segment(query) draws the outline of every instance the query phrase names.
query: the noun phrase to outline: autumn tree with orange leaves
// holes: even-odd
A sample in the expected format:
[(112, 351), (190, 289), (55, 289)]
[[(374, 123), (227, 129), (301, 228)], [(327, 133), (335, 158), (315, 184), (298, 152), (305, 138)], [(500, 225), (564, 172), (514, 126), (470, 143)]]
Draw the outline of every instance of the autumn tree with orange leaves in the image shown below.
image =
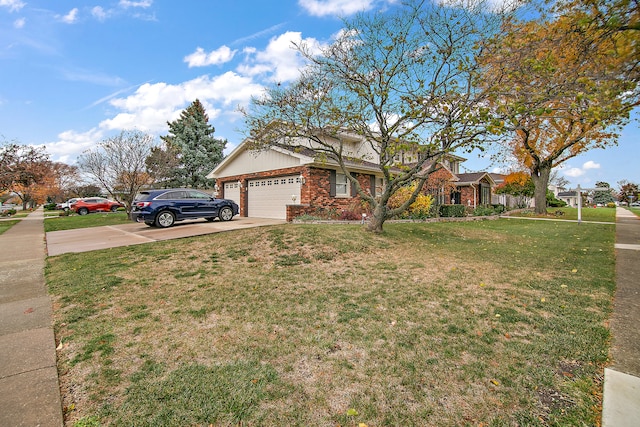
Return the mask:
[(628, 122), (631, 110), (638, 104), (638, 81), (632, 77), (629, 52), (636, 48), (638, 35), (635, 31), (608, 33), (606, 37), (596, 28), (582, 31), (574, 16), (562, 15), (551, 18), (525, 22), (512, 20), (505, 23), (502, 34), (485, 46), (481, 61), (485, 68), (484, 83), (491, 91), (490, 104), (496, 118), (491, 126), (507, 135), (501, 154), (512, 156), (529, 171), (535, 186), (536, 213), (546, 213), (546, 191), (552, 169), (572, 158), (591, 149), (615, 145), (622, 126)]
[(34, 147), (13, 142), (7, 143), (0, 148), (0, 192), (7, 192), (19, 198), (24, 208), (31, 207), (44, 203), (50, 199), (56, 199), (61, 200), (65, 193), (78, 179), (77, 167), (49, 160), (49, 156), (44, 147)]
[(505, 176), (503, 183), (496, 187), (495, 192), (497, 194), (507, 194), (513, 196), (516, 200), (516, 205), (521, 208), (526, 207), (527, 203), (527, 200), (534, 196), (535, 187), (529, 173), (517, 171), (519, 172), (512, 172)]

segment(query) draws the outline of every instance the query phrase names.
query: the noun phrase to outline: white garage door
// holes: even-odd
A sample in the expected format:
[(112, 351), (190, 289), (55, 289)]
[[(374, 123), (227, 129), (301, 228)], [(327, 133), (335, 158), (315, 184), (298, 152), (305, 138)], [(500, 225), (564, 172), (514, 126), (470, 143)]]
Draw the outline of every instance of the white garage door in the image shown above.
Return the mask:
[(238, 180), (233, 182), (228, 182), (224, 183), (224, 198), (233, 200), (235, 202), (239, 205), (240, 203), (240, 186)]
[[(300, 195), (301, 181), (299, 175), (287, 176), (253, 180), (248, 181), (248, 217), (257, 217), (281, 219), (286, 219), (286, 205), (300, 203)], [(292, 200), (295, 195), (295, 202)]]

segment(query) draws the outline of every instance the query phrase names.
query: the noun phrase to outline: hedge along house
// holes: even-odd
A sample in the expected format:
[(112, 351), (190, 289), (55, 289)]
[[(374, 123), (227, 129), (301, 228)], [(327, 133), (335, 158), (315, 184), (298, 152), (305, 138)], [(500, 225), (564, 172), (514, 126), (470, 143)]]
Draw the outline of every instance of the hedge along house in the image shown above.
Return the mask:
[[(350, 213), (352, 217), (364, 213), (367, 209), (337, 162), (308, 146), (272, 145), (255, 150), (251, 140), (245, 140), (228, 155), (207, 177), (216, 180), (217, 196), (234, 200), (240, 207), (240, 215), (244, 217), (276, 218), (290, 221), (297, 216), (322, 212)], [(379, 166), (374, 160), (376, 156), (361, 137), (347, 134), (343, 141), (347, 140), (346, 152), (351, 160), (345, 160), (346, 169), (358, 180), (361, 187), (375, 197), (382, 192), (383, 176)], [(438, 170), (432, 174), (438, 181), (449, 184), (431, 186), (427, 191), (435, 196), (437, 204), (449, 204), (456, 193), (449, 183), (461, 181), (456, 173), (463, 158), (451, 155), (442, 161)], [(416, 153), (401, 153), (395, 159), (397, 165), (416, 163)], [(468, 194), (461, 187), (460, 194)]]

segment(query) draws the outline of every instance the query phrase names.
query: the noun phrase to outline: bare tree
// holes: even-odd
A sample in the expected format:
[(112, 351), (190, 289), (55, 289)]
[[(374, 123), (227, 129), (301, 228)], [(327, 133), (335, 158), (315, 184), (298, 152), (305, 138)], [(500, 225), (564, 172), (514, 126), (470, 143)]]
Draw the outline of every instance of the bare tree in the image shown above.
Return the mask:
[[(300, 45), (295, 47), (311, 64), (291, 86), (274, 86), (263, 98), (255, 99), (246, 117), (251, 136), (257, 148), (275, 144), (302, 145), (300, 141), (310, 141), (318, 154), (337, 163), (360, 197), (371, 205), (374, 214), (369, 223), (369, 231), (381, 232), (385, 221), (406, 210), (414, 201), (441, 157), (460, 148), (469, 148), (480, 143), (487, 134), (483, 113), (484, 94), (475, 87), (478, 69), (475, 59), (479, 37), (496, 32), (499, 14), (483, 14), (483, 1), (434, 2), (414, 1), (405, 3), (397, 13), (358, 15), (352, 22), (346, 22), (341, 38), (318, 54), (310, 46)], [(348, 161), (370, 161), (378, 164), (383, 177), (382, 194), (373, 196), (363, 188), (348, 168)], [(413, 195), (397, 208), (391, 208), (388, 203), (393, 193), (417, 180)], [(352, 148), (354, 136), (364, 140), (368, 147), (360, 152), (376, 153), (369, 159)], [(415, 161), (410, 164), (399, 164), (396, 157), (410, 152)]]
[(155, 144), (155, 140), (153, 136), (137, 131), (122, 131), (119, 135), (103, 140), (95, 149), (87, 151), (78, 158), (79, 169), (95, 178), (113, 198), (124, 202), (127, 212), (130, 212), (133, 200), (141, 187), (149, 183), (150, 179), (146, 171), (145, 162)]

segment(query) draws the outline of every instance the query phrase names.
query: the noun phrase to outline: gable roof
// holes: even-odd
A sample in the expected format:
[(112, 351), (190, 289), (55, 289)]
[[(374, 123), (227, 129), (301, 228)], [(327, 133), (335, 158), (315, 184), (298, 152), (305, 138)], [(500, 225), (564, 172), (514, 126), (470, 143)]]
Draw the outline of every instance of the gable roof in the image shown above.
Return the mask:
[(460, 181), (455, 184), (460, 185), (466, 185), (479, 184), (481, 180), (486, 177), (491, 185), (495, 185), (495, 181), (488, 172), (478, 172), (474, 173), (468, 173), (456, 174)]
[[(251, 172), (265, 171), (282, 168), (284, 163), (288, 163), (283, 167), (291, 167), (309, 165), (326, 168), (336, 168), (340, 167), (336, 161), (325, 156), (320, 151), (304, 147), (294, 147), (281, 144), (276, 144), (258, 149), (253, 149), (253, 140), (247, 139), (240, 144), (219, 164), (208, 174), (206, 178), (213, 179), (228, 176), (238, 175), (239, 173), (233, 171), (225, 174), (225, 170), (231, 169), (234, 162), (244, 160), (252, 164), (253, 169)], [(371, 173), (380, 173), (380, 167), (375, 163), (355, 158), (343, 160), (349, 169)], [(273, 167), (269, 162), (274, 160), (275, 155), (279, 155), (280, 166)]]

